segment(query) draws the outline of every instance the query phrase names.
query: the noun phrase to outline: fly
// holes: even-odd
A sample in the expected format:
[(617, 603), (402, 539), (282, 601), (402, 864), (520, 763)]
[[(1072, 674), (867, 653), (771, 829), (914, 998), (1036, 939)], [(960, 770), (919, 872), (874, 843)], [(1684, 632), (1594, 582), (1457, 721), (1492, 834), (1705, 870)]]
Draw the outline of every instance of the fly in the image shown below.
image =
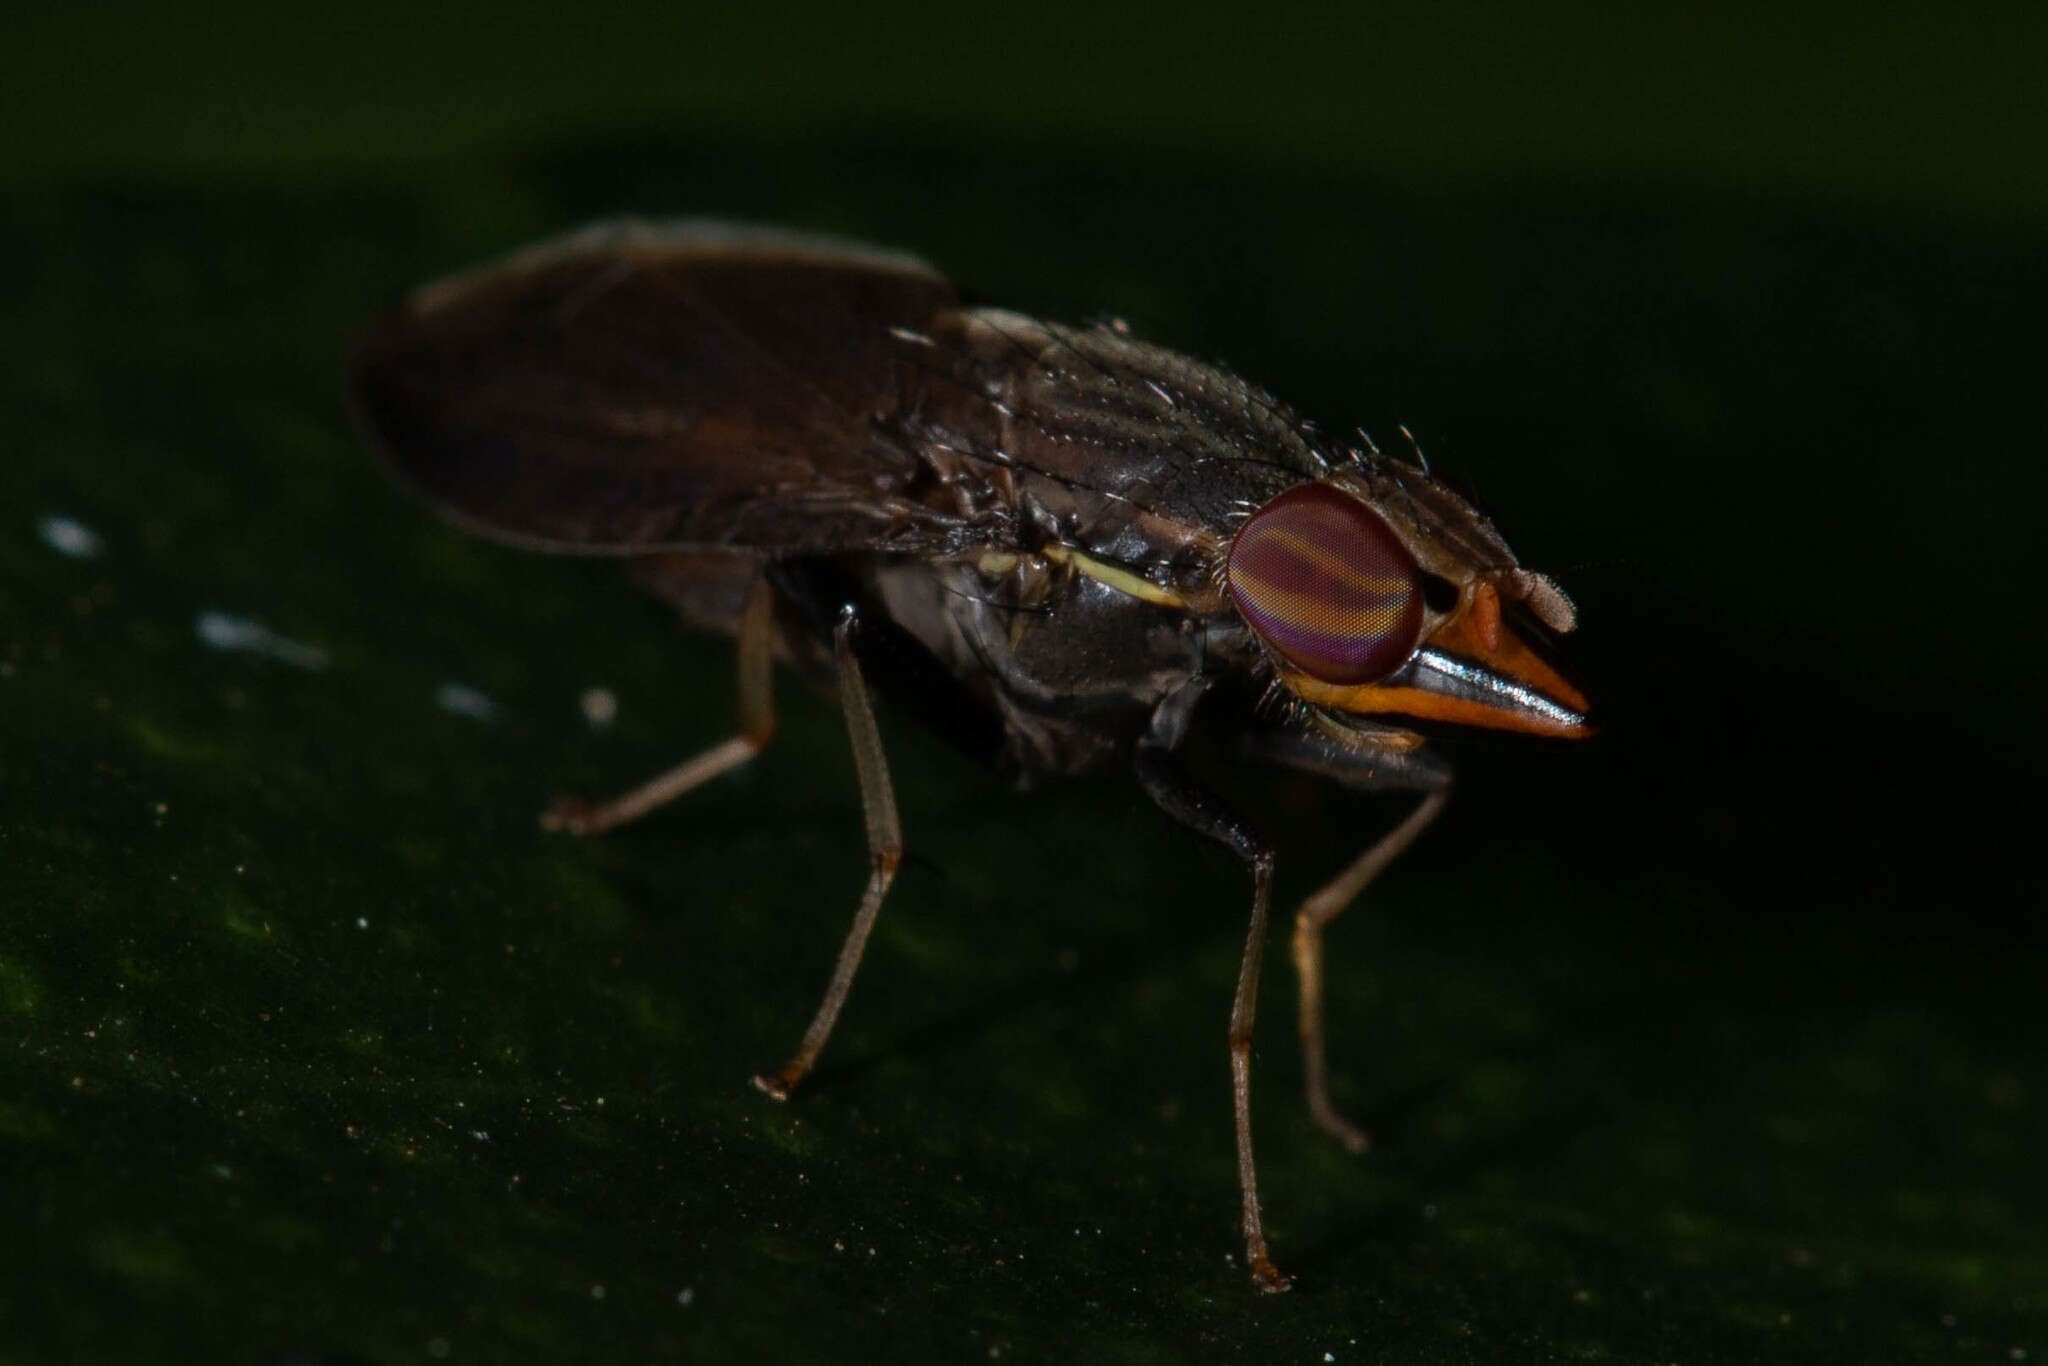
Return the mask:
[(1238, 854), (1252, 874), (1249, 926), (1227, 1031), (1246, 1257), (1259, 1290), (1288, 1288), (1263, 1238), (1250, 1126), (1249, 1053), (1274, 854), (1267, 840), (1187, 769), (1180, 754), (1203, 702), (1250, 754), (1361, 788), (1417, 793), (1413, 811), (1302, 904), (1293, 927), (1308, 1105), (1319, 1125), (1355, 1152), (1368, 1141), (1328, 1100), (1322, 1021), (1323, 931), (1441, 811), (1451, 774), (1410, 720), (1571, 738), (1590, 734), (1586, 698), (1548, 662), (1547, 637), (1573, 629), (1573, 606), (1551, 579), (1521, 567), (1488, 519), (1423, 466), (1331, 443), (1267, 393), (1228, 372), (1133, 338), (1123, 326), (1073, 327), (963, 303), (949, 281), (914, 255), (780, 230), (686, 219), (606, 222), (419, 290), (366, 336), (354, 362), (359, 422), (391, 463), (454, 521), (497, 540), (554, 551), (615, 556), (692, 624), (737, 638), (738, 733), (637, 789), (605, 803), (559, 802), (543, 818), (550, 827), (591, 834), (633, 819), (755, 756), (774, 735), (774, 660), (837, 684), (856, 761), (871, 860), (867, 883), (818, 1010), (789, 1061), (753, 1081), (778, 1100), (799, 1086), (833, 1029), (904, 847), (870, 691), (877, 689), (1023, 783), (1125, 763), (1164, 812)]

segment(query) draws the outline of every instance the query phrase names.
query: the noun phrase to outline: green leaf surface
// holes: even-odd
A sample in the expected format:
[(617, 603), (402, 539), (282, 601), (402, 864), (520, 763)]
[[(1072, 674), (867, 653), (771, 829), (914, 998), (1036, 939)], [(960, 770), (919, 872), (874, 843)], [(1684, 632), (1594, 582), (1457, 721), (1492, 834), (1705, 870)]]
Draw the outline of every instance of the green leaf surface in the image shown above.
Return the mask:
[[(0, 983), (1, 1360), (669, 1360), (2013, 1362), (2048, 1352), (2039, 771), (2039, 330), (2048, 305), (2040, 236), (1755, 199), (1533, 180), (1455, 193), (1040, 144), (852, 134), (824, 141), (599, 137), (502, 161), (444, 185), (45, 187), (0, 196), (0, 243), (20, 263), (0, 313)], [(780, 1107), (745, 1084), (792, 1047), (825, 979), (865, 870), (857, 796), (833, 705), (783, 681), (784, 734), (751, 768), (601, 840), (544, 835), (534, 818), (553, 793), (619, 790), (730, 730), (731, 646), (686, 634), (609, 565), (504, 551), (436, 523), (359, 450), (340, 401), (349, 340), (397, 291), (478, 257), (617, 208), (741, 214), (915, 247), (990, 299), (1063, 318), (1125, 314), (1139, 334), (1233, 363), (1337, 429), (1410, 430), (1581, 603), (1575, 656), (1610, 721), (1592, 744), (1458, 743), (1462, 786), (1445, 819), (1330, 936), (1335, 1097), (1376, 1136), (1352, 1159), (1306, 1118), (1285, 952), (1270, 954), (1253, 1096), (1270, 1235), (1298, 1290), (1260, 1299), (1242, 1270), (1223, 1033), (1249, 897), (1241, 870), (1149, 808), (1125, 774), (1018, 795), (893, 713), (883, 717), (911, 851), (840, 1029), (811, 1085)], [(1286, 906), (1402, 809), (1262, 772), (1232, 782), (1279, 838)], [(585, 720), (591, 689), (617, 700), (615, 726)]]

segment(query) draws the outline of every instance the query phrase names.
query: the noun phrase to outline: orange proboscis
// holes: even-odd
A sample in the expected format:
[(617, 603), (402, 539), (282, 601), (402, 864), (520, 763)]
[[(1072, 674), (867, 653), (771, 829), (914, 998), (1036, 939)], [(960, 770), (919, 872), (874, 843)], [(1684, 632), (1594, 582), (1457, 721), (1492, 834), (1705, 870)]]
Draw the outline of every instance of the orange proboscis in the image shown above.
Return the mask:
[[(1373, 684), (1350, 686), (1324, 683), (1282, 667), (1287, 684), (1307, 702), (1357, 714), (1398, 714), (1448, 723), (1566, 738), (1588, 737), (1597, 729), (1585, 719), (1567, 722), (1535, 712), (1408, 687)], [(1471, 607), (1430, 636), (1426, 644), (1447, 654), (1475, 662), (1538, 693), (1583, 718), (1589, 708), (1586, 697), (1503, 623), (1494, 586), (1483, 582), (1476, 587)]]

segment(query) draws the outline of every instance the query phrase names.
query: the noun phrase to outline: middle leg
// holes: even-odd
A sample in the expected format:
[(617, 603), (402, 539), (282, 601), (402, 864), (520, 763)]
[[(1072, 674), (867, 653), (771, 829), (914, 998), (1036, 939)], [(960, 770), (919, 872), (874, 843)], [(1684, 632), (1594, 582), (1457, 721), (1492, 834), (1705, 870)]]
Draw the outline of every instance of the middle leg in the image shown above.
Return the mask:
[(833, 636), (839, 688), (860, 784), (870, 856), (870, 877), (821, 1003), (795, 1054), (782, 1067), (755, 1075), (754, 1085), (777, 1100), (784, 1100), (809, 1071), (830, 1034), (847, 997), (883, 900), (899, 867), (903, 851), (900, 824), (879, 731), (851, 639), (857, 623), (853, 608), (844, 609)]

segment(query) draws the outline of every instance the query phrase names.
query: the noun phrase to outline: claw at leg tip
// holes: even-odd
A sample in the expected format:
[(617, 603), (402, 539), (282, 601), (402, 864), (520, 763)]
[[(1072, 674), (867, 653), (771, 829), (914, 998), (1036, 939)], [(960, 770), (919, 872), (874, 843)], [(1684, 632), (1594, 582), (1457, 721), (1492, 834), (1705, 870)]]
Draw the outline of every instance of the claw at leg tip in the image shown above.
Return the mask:
[(1263, 1293), (1274, 1294), (1287, 1292), (1292, 1288), (1293, 1278), (1280, 1271), (1269, 1258), (1262, 1256), (1254, 1259), (1251, 1273), (1256, 1289)]
[(1360, 1155), (1368, 1151), (1371, 1146), (1371, 1139), (1367, 1132), (1353, 1124), (1326, 1104), (1320, 1103), (1312, 1098), (1310, 1104), (1311, 1113), (1319, 1127), (1335, 1139), (1352, 1155)]
[(590, 807), (583, 800), (571, 797), (557, 797), (540, 815), (540, 824), (544, 830), (576, 834), (588, 833)]

